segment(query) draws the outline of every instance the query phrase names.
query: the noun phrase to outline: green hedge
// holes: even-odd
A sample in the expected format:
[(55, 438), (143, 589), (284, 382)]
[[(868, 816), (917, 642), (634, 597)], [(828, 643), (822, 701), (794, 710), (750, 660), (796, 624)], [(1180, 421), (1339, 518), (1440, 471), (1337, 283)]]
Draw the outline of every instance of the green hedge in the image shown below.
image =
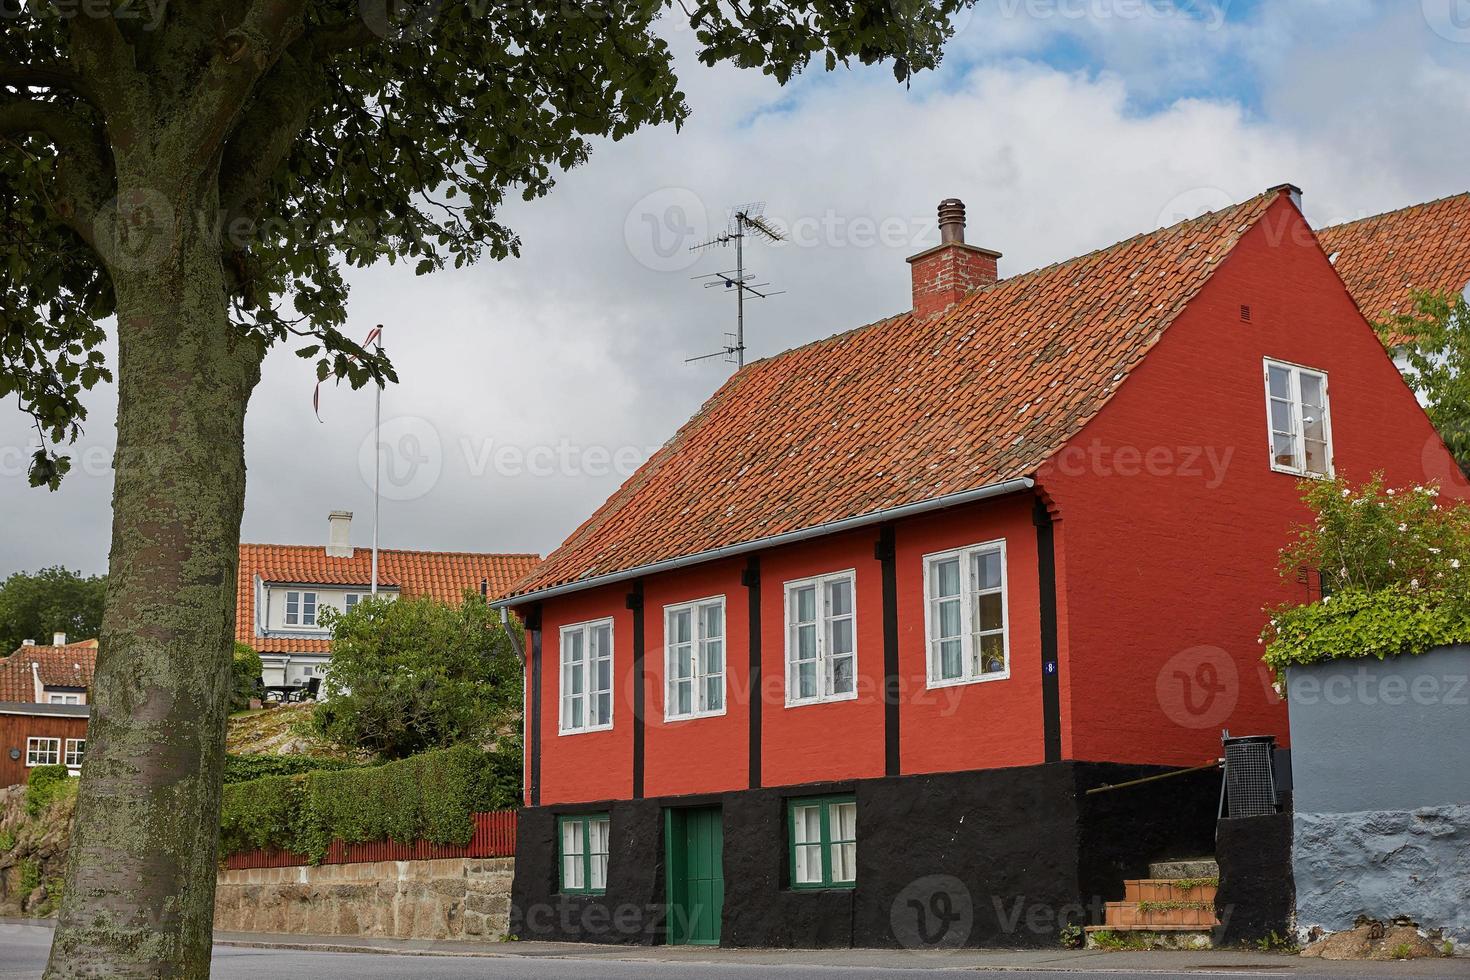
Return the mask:
[(288, 776), (323, 770), (338, 770), (351, 768), (353, 764), (339, 759), (294, 755), (242, 754), (227, 754), (224, 767), (224, 784), (242, 783), (268, 776)]
[[(267, 777), (225, 786), (222, 804), (221, 852), (226, 855), (256, 848), (274, 847), (307, 855), (320, 862), (334, 838), (350, 843), (390, 839), (404, 844), (424, 839), (433, 843), (463, 845), (471, 840), (473, 812), (511, 808), (519, 805), (519, 746), (508, 744), (490, 754), (469, 745), (428, 753), (380, 766)], [(507, 779), (512, 751), (517, 779)]]
[(69, 784), (71, 778), (69, 769), (64, 765), (39, 765), (31, 769), (27, 781), (25, 804), (28, 815), (35, 816), (45, 810), (50, 804)]
[(1439, 646), (1470, 642), (1470, 604), (1464, 597), (1433, 591), (1392, 586), (1375, 591), (1346, 590), (1314, 604), (1276, 611), (1262, 638), (1267, 645), (1264, 661), (1280, 676), (1287, 667), (1340, 659), (1417, 655)]

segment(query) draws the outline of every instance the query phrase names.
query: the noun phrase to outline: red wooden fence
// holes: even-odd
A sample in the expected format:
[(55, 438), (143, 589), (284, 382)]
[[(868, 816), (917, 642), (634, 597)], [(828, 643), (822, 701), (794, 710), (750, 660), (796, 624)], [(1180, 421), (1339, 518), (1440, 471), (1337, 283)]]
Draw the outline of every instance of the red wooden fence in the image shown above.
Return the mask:
[[(332, 842), (321, 864), (342, 864), (472, 857), (506, 857), (514, 855), (516, 839), (516, 811), (497, 811), (472, 814), (473, 832), (470, 842), (465, 846), (432, 844), (424, 841), (404, 844), (389, 840), (348, 844), (337, 839)], [(226, 859), (226, 867), (231, 870), (301, 866), (312, 863), (306, 855), (275, 849), (264, 849), (233, 854)]]

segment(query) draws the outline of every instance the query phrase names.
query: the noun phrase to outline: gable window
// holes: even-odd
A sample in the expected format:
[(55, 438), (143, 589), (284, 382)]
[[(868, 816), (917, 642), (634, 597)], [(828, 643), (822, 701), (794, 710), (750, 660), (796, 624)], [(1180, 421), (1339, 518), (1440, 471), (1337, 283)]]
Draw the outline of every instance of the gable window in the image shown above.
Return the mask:
[(928, 684), (933, 687), (1005, 678), (1009, 676), (1005, 546), (1004, 540), (926, 556), (924, 562), (927, 637), (929, 650)]
[(849, 571), (785, 583), (787, 676), (786, 703), (791, 706), (855, 698), (855, 617), (854, 606), (855, 572)]
[(612, 619), (598, 621), (562, 627), (560, 635), (561, 658), (560, 733), (567, 734), (607, 729), (612, 727)]
[(665, 666), (667, 679), (665, 713), (666, 719), (684, 719), (723, 714), (725, 710), (725, 600), (723, 596), (665, 607)]
[(1264, 363), (1272, 469), (1301, 476), (1328, 477), (1332, 475), (1332, 447), (1327, 375), (1323, 372), (1283, 362), (1267, 359)]
[(789, 804), (788, 834), (790, 843), (791, 886), (796, 889), (853, 887), (856, 879), (856, 803), (852, 796), (793, 799)]
[(610, 817), (606, 814), (561, 816), (559, 820), (560, 891), (564, 893), (603, 894), (606, 890), (610, 834)]
[(85, 739), (66, 739), (64, 762), (68, 767), (77, 768), (81, 766), (85, 748)]
[(27, 767), (58, 764), (61, 759), (61, 740), (57, 738), (29, 737), (27, 741), (26, 762)]
[(81, 695), (77, 693), (53, 693), (47, 693), (47, 703), (76, 705), (81, 704)]

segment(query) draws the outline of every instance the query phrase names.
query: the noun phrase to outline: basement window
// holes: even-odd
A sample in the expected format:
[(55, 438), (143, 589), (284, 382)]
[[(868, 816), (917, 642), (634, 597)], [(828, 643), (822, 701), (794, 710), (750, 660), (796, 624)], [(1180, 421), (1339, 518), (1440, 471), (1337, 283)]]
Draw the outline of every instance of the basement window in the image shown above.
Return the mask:
[(1323, 372), (1293, 364), (1266, 359), (1264, 366), (1272, 470), (1305, 477), (1328, 478), (1332, 476), (1332, 444), (1327, 374)]
[(924, 557), (926, 628), (929, 654), (928, 684), (930, 688), (1007, 678), (1009, 674), (1007, 592), (1005, 541), (999, 540)]
[(612, 725), (612, 690), (613, 624), (611, 618), (568, 626), (561, 628), (561, 681), (559, 726), (561, 735), (610, 729)]
[(26, 760), (26, 766), (31, 767), (60, 764), (61, 759), (61, 739), (57, 738), (35, 737), (29, 737), (27, 741)]
[(665, 657), (666, 689), (665, 718), (670, 721), (725, 714), (725, 597), (719, 596), (684, 604), (665, 606)]
[(791, 800), (789, 804), (788, 834), (790, 843), (791, 886), (795, 889), (852, 888), (856, 879), (856, 802), (852, 796), (834, 796)]
[(855, 698), (855, 571), (849, 570), (814, 578), (789, 582), (785, 584), (787, 681), (786, 704), (792, 706), (850, 699)]
[(604, 894), (606, 890), (610, 835), (610, 819), (608, 814), (564, 815), (559, 820), (560, 892), (576, 894)]

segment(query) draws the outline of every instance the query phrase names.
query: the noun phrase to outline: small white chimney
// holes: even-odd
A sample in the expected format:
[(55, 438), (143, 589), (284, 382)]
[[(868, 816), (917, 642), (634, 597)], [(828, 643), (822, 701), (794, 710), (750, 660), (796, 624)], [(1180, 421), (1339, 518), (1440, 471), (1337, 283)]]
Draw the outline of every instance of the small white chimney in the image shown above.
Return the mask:
[(327, 557), (336, 557), (351, 558), (354, 553), (350, 538), (351, 524), (353, 513), (345, 511), (333, 511), (328, 515), (329, 525), (329, 536), (326, 552)]
[(33, 639), (23, 639), (22, 644), (23, 647), (32, 647), (36, 646), (36, 641)]
[(60, 631), (53, 632), (53, 646), (65, 646), (67, 643), (67, 633)]

